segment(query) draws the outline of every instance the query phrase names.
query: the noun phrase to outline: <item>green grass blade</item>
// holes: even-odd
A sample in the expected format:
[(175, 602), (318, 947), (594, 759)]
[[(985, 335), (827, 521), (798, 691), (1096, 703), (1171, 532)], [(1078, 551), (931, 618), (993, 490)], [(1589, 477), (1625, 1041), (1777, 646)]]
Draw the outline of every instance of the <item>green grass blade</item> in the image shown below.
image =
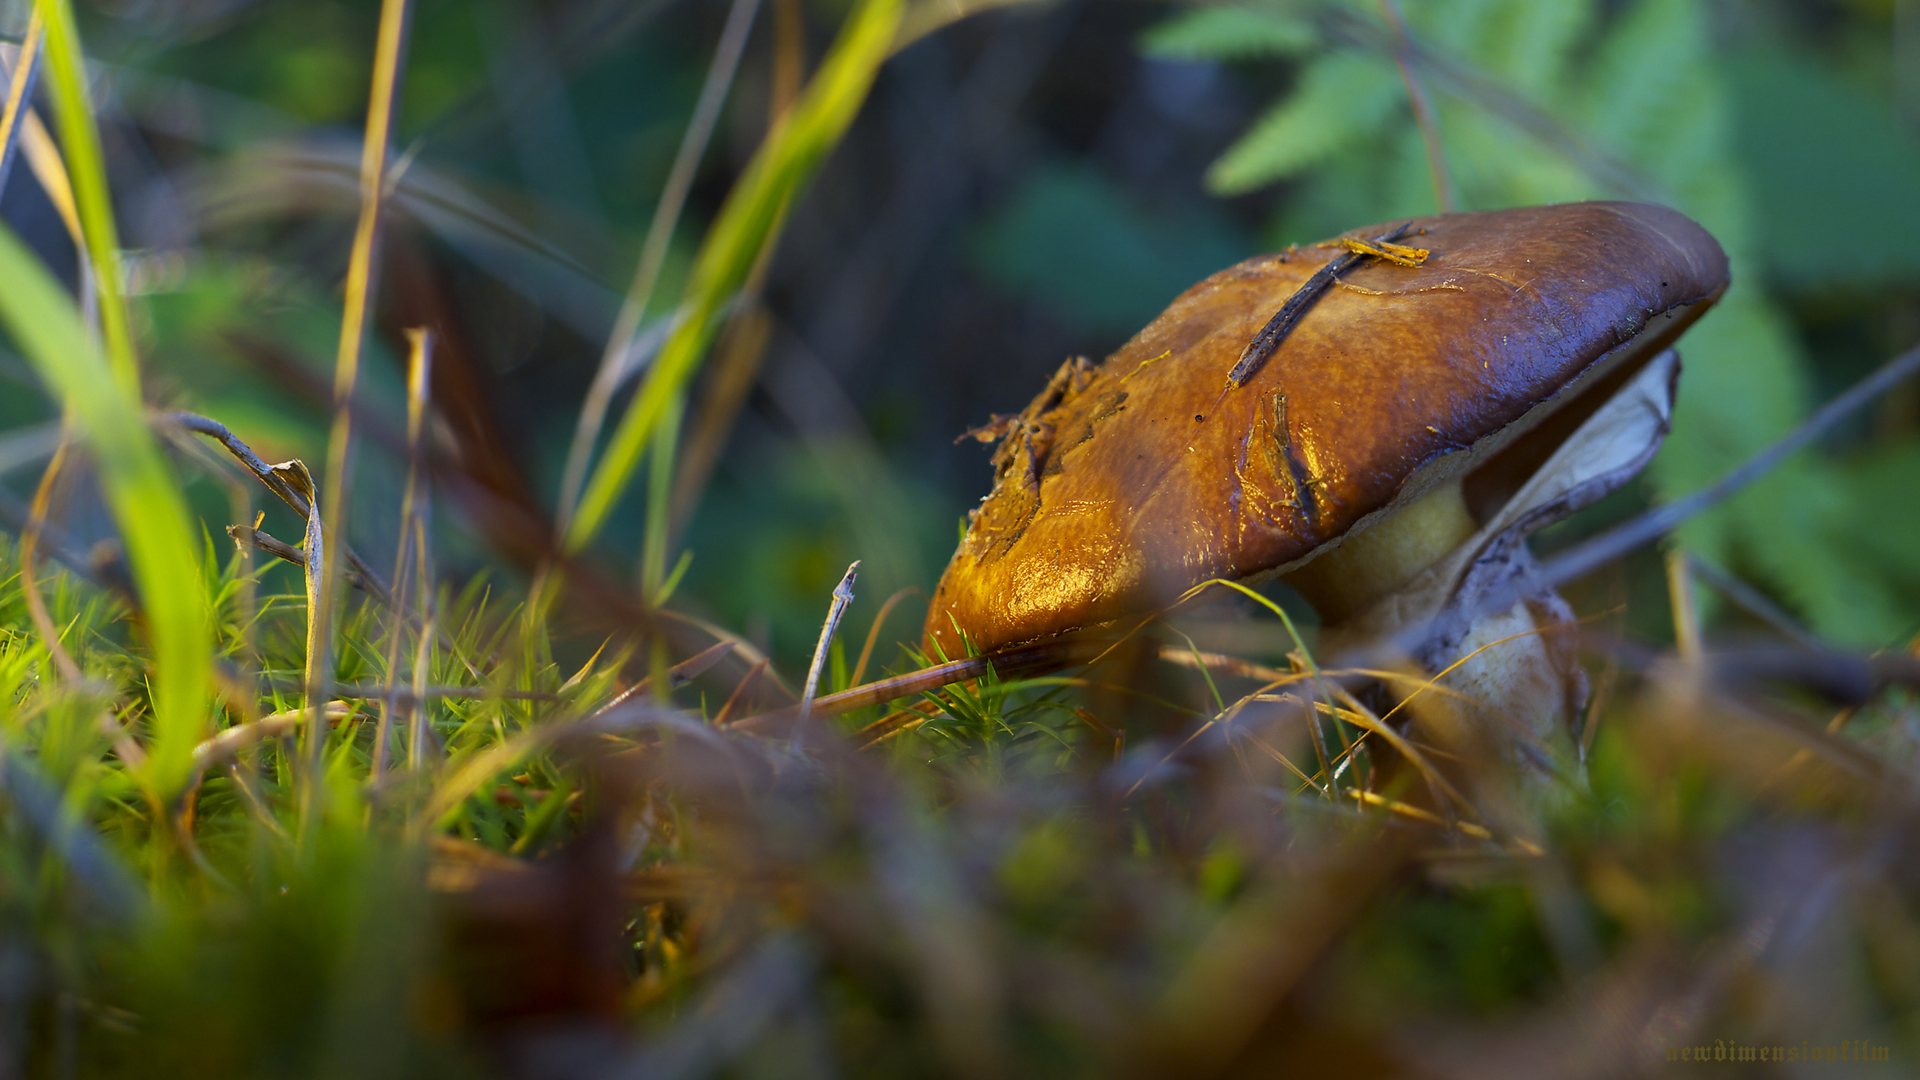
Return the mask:
[(687, 317), (662, 349), (643, 386), (629, 406), (565, 533), (564, 547), (574, 553), (591, 543), (627, 486), (666, 411), (690, 381), (717, 330), (716, 315), (746, 279), (761, 250), (775, 239), (786, 208), (850, 126), (892, 45), (901, 14), (901, 0), (862, 0), (799, 103), (769, 134), (729, 196), (696, 258), (685, 302)]
[(205, 733), (210, 647), (198, 548), (194, 542), (184, 499), (149, 427), (137, 392), (116, 376), (86, 332), (73, 301), (10, 230), (0, 229), (0, 316), (19, 350), (83, 426), (111, 509), (118, 524), (140, 594), (152, 656), (153, 735), (148, 762), (148, 784), (164, 797), (178, 790), (188, 776), (192, 748)]
[(69, 0), (37, 0), (36, 8), (45, 24), (45, 45), (49, 93), (53, 101), (58, 135), (71, 179), (99, 301), (99, 314), (112, 376), (133, 401), (139, 400), (139, 371), (120, 283), (118, 239), (98, 131), (87, 87), (84, 60)]

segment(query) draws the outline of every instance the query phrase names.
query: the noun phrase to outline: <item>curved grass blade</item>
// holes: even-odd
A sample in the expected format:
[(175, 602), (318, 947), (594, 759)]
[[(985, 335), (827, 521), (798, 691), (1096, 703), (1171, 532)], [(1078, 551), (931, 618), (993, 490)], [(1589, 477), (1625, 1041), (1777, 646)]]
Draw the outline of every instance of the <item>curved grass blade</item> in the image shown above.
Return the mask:
[(862, 0), (798, 105), (775, 126), (735, 186), (702, 245), (691, 275), (685, 305), (687, 316), (664, 347), (620, 423), (565, 532), (564, 549), (575, 554), (594, 539), (636, 471), (658, 425), (690, 381), (716, 331), (716, 315), (746, 279), (762, 249), (775, 240), (788, 205), (849, 127), (890, 49), (901, 14), (901, 0)]
[(86, 332), (73, 301), (10, 230), (0, 229), (0, 315), (20, 352), (83, 427), (100, 472), (106, 498), (121, 531), (139, 593), (153, 656), (152, 691), (154, 726), (146, 779), (163, 799), (179, 789), (187, 779), (192, 749), (203, 737), (207, 721), (208, 664), (211, 644), (200, 584), (199, 549), (192, 538), (186, 505), (174, 476), (163, 459), (134, 387), (117, 377)]
[(31, 97), (38, 74), (44, 39), (43, 20), (36, 10), (31, 16), (10, 77), (4, 112), (0, 117), (0, 191), (4, 190), (17, 145), (21, 118)]

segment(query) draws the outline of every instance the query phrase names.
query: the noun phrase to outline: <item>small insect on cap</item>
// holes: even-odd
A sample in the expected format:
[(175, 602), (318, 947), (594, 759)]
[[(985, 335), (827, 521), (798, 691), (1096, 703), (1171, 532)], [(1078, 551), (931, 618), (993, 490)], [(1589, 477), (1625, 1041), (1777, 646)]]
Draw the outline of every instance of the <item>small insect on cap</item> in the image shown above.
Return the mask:
[[(1592, 202), (1424, 218), (1359, 228), (1335, 241), (1248, 260), (1201, 281), (1101, 365), (1070, 360), (1008, 429), (993, 457), (995, 480), (938, 586), (926, 624), (928, 643), (950, 657), (963, 654), (962, 634), (982, 652), (1107, 625), (1164, 608), (1192, 586), (1213, 578), (1263, 580), (1295, 569), (1441, 484), (1459, 481), (1590, 389), (1616, 385), (1699, 316), (1729, 282), (1727, 258), (1709, 233), (1677, 211), (1640, 203)], [(1484, 502), (1515, 483), (1479, 484)], [(1497, 471), (1513, 471), (1512, 455), (1502, 455)]]

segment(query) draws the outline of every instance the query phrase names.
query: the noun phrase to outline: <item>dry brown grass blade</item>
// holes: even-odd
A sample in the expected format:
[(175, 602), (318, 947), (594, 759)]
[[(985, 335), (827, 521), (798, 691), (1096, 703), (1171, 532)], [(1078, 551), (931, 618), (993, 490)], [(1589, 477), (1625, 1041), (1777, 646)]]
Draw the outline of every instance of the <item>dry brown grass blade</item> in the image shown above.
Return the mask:
[(899, 601), (909, 596), (926, 596), (920, 588), (910, 586), (897, 591), (885, 601), (873, 621), (857, 662), (849, 679), (850, 685), (858, 685), (865, 672), (870, 661), (882, 629), (888, 617)]
[(860, 749), (868, 750), (924, 723), (929, 717), (917, 708), (908, 708), (892, 712), (853, 733), (855, 738), (867, 738), (866, 742), (860, 744)]
[(768, 661), (763, 658), (753, 663), (741, 678), (719, 712), (712, 719), (715, 726), (726, 726), (735, 710), (746, 697), (752, 687), (758, 683), (768, 667)]
[[(193, 782), (188, 789), (190, 793), (209, 768), (232, 761), (239, 753), (266, 740), (283, 737), (299, 730), (311, 717), (311, 709), (302, 708), (267, 715), (249, 723), (239, 724), (226, 729), (195, 747), (193, 753)], [(334, 700), (326, 703), (324, 713), (327, 722), (331, 727), (343, 723), (354, 715), (354, 708), (348, 701)]]
[[(262, 552), (305, 570), (308, 562), (305, 553), (301, 548), (290, 545), (257, 528), (246, 526), (228, 526), (225, 531), (236, 543)], [(375, 583), (369, 583), (357, 570), (349, 570), (344, 577), (347, 583), (377, 600), (386, 601), (388, 594)]]
[(295, 459), (274, 469), (292, 488), (306, 498), (309, 508), (305, 524), (303, 575), (306, 602), (305, 671), (303, 685), (316, 720), (302, 735), (308, 742), (308, 780), (317, 787), (320, 780), (326, 729), (317, 719), (330, 689), (332, 664), (330, 606), (326, 599), (327, 585), (323, 570), (327, 559), (327, 531), (323, 524), (323, 512), (311, 474), (303, 462)]
[[(984, 676), (991, 671), (1003, 675), (1085, 663), (1107, 650), (1104, 642), (1071, 640), (1005, 650), (995, 654), (944, 663), (849, 689), (814, 701), (813, 714), (831, 716)], [(798, 719), (798, 706), (736, 720), (733, 726), (745, 731), (780, 731)]]
[(63, 435), (37, 486), (28, 521), (20, 536), (19, 558), (22, 593), (32, 621), (62, 678), (70, 685), (79, 686), (84, 680), (84, 675), (68, 651), (51, 619), (40, 591), (35, 566), (39, 537), (47, 519), (53, 486), (64, 464), (71, 442)]
[[(448, 649), (476, 679), (481, 677), (480, 667), (435, 622), (432, 598), (430, 549), (425, 535), (431, 509), (422, 495), (412, 516), (415, 547), (420, 550), (422, 571), (415, 578), (420, 584), (417, 611), (409, 608), (404, 597), (395, 593), (351, 546), (342, 544), (349, 564), (343, 575), (347, 583), (404, 617), (419, 620), (423, 641), (433, 641)], [(311, 504), (306, 494), (294, 487), (280, 467), (268, 465), (245, 443), (219, 422), (193, 413), (175, 412), (162, 415), (168, 425), (214, 439), (275, 495), (307, 521), (311, 516)], [(289, 545), (254, 527), (234, 525), (225, 530), (236, 543), (255, 548), (291, 564), (305, 568), (308, 560), (300, 548)], [(419, 436), (423, 436), (427, 369), (424, 361), (409, 394), (420, 395), (422, 414)], [(424, 670), (426, 663), (423, 643), (415, 658), (416, 669)], [(424, 472), (419, 481), (423, 491), (427, 482)], [(424, 452), (419, 460), (424, 470), (426, 462)]]
[[(723, 640), (666, 671), (668, 688), (674, 690), (709, 670), (734, 651), (735, 642)], [(595, 713), (602, 713), (636, 699), (644, 699), (652, 689), (652, 675), (642, 679), (626, 690), (619, 692)]]

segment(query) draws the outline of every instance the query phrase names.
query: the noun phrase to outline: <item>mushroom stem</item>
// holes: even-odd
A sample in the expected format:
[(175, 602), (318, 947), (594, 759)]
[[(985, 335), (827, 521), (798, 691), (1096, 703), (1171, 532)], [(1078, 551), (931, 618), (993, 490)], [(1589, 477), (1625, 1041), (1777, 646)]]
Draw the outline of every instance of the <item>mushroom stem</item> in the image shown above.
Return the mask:
[(1370, 526), (1349, 534), (1336, 546), (1283, 578), (1301, 593), (1328, 624), (1338, 624), (1402, 588), (1424, 570), (1471, 538), (1478, 528), (1467, 508), (1459, 478), (1447, 479), (1397, 510), (1389, 510)]
[(1570, 736), (1574, 717), (1586, 700), (1588, 685), (1572, 642), (1556, 632), (1572, 623), (1573, 611), (1557, 593), (1551, 592), (1517, 602), (1505, 612), (1477, 619), (1446, 655), (1426, 657), (1428, 669), (1445, 672), (1439, 684), (1460, 694), (1492, 729), (1483, 734), (1491, 745), (1511, 747), (1522, 765), (1538, 765), (1543, 759), (1527, 750)]
[[(1515, 602), (1509, 610), (1479, 618), (1444, 648), (1418, 658), (1443, 688), (1456, 692), (1480, 722), (1512, 727), (1508, 736), (1485, 730), (1479, 737), (1495, 747), (1548, 738), (1567, 729), (1585, 694), (1585, 679), (1569, 649), (1544, 632), (1573, 618), (1570, 610), (1556, 593)], [(1467, 507), (1460, 478), (1454, 476), (1377, 519), (1368, 527), (1348, 535), (1340, 544), (1284, 578), (1312, 604), (1330, 629), (1364, 634), (1379, 625), (1379, 607), (1395, 606), (1395, 596), (1417, 596), (1425, 591), (1414, 582), (1473, 539), (1480, 528)], [(1465, 751), (1465, 733), (1436, 731), (1435, 738)], [(1415, 714), (1432, 720), (1431, 709), (1415, 707)]]

